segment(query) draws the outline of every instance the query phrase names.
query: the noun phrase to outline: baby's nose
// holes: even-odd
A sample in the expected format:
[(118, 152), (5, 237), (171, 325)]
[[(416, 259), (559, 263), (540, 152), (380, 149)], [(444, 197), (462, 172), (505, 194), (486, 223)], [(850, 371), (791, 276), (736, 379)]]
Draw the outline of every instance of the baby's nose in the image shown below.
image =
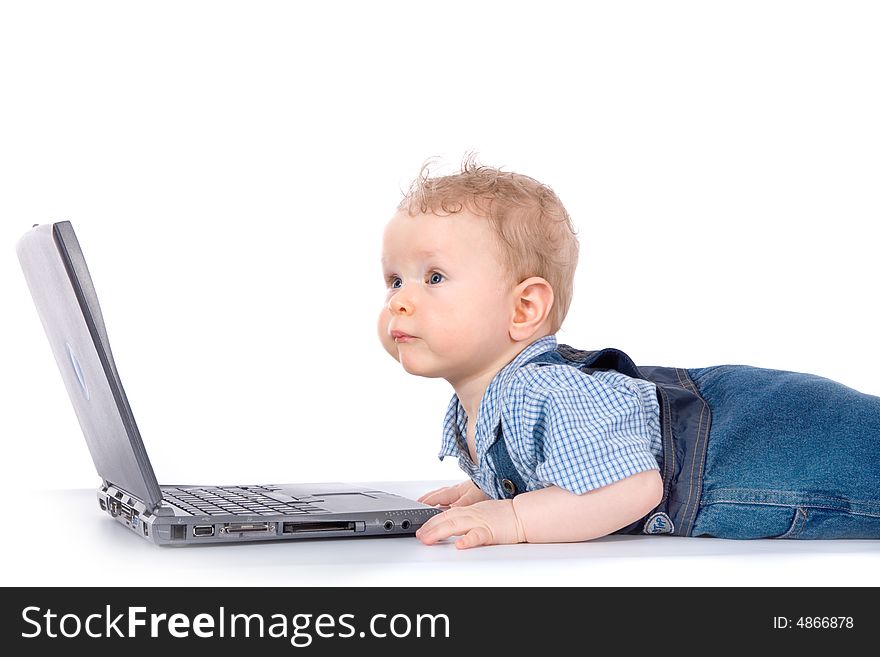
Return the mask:
[(389, 302), (389, 308), (393, 314), (411, 314), (413, 307), (411, 300), (404, 298), (399, 293), (398, 295), (393, 296)]

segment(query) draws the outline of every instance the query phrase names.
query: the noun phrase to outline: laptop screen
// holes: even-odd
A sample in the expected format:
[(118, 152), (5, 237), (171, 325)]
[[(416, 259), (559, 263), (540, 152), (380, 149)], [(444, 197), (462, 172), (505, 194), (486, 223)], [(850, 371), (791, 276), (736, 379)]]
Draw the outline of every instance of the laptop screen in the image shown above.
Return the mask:
[(114, 363), (102, 315), (90, 274), (70, 221), (36, 226), (22, 237), (17, 246), (17, 253), (35, 304), (98, 473), (106, 484), (112, 484), (139, 498), (151, 509), (158, 507), (162, 497)]

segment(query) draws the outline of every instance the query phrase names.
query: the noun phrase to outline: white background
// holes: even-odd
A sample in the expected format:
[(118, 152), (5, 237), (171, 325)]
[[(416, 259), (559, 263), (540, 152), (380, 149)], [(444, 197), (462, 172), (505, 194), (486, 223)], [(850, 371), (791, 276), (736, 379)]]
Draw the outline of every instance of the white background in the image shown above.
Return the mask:
[(880, 215), (880, 10), (875, 3), (762, 2), (506, 2), (152, 2), (4, 3), (0, 8), (0, 226), (2, 487), (11, 491), (37, 478), (47, 487), (88, 488), (99, 483), (14, 254), (15, 240), (35, 223), (72, 220), (96, 284), (120, 374), (159, 481), (218, 483), (461, 478), (456, 463), (437, 461), (442, 416), (452, 391), (445, 381), (411, 378), (383, 351), (376, 336), (376, 317), (385, 294), (379, 262), (382, 228), (425, 159), (440, 155), (450, 172), (471, 149), (482, 162), (533, 176), (555, 188), (580, 231), (581, 259), (572, 308), (558, 340), (587, 350), (616, 345), (639, 363), (688, 367), (734, 363), (813, 372), (878, 395), (877, 226)]

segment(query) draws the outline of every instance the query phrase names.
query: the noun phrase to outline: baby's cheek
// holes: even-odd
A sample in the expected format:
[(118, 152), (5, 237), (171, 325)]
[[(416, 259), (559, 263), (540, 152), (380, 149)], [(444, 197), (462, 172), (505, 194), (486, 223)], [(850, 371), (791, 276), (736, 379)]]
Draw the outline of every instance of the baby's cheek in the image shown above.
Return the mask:
[(388, 334), (388, 327), (390, 320), (390, 312), (384, 309), (380, 312), (377, 324), (377, 334), (383, 347), (394, 359), (399, 361), (399, 357), (398, 350), (393, 340)]

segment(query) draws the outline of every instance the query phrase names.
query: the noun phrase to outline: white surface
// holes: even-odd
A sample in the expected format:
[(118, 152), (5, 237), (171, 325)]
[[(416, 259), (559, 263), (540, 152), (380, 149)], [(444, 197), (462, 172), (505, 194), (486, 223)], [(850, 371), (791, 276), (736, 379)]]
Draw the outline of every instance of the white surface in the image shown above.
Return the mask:
[[(473, 148), (484, 163), (531, 175), (555, 188), (581, 233), (581, 255), (572, 307), (559, 339), (584, 349), (620, 347), (639, 364), (690, 367), (735, 363), (812, 372), (880, 396), (877, 288), (880, 160), (880, 3), (763, 0), (664, 2), (360, 2), (34, 2), (0, 2), (0, 437), (0, 494), (5, 498), (38, 488), (91, 489), (98, 480), (12, 250), (30, 224), (70, 219), (76, 228), (97, 288), (119, 372), (159, 481), (431, 480), (464, 478), (453, 461), (437, 462), (442, 416), (452, 391), (445, 381), (410, 378), (379, 346), (374, 323), (384, 296), (379, 258), (382, 228), (424, 159), (439, 154), (450, 166)], [(5, 578), (24, 584), (84, 579), (76, 563), (95, 581), (242, 581), (623, 582), (863, 582), (879, 570), (860, 543), (728, 543), (721, 541), (610, 539), (587, 545), (503, 548), (462, 554), (449, 547), (423, 548), (411, 540), (158, 552), (136, 542), (74, 493), (49, 497), (84, 521), (54, 543), (25, 528), (8, 541)], [(136, 565), (131, 575), (122, 556), (93, 554), (100, 536)], [(687, 303), (674, 296), (685, 285), (694, 294)]]
[[(577, 544), (496, 546), (458, 551), (450, 542), (426, 547), (413, 537), (289, 541), (273, 543), (175, 548), (160, 548), (136, 536), (98, 509), (93, 490), (50, 491), (29, 497), (33, 508), (42, 510), (44, 518), (5, 543), (2, 579), (4, 585), (36, 586), (41, 585), (221, 585), (350, 586), (385, 585), (417, 586), (546, 585), (558, 586), (781, 585), (836, 585), (859, 586), (880, 584), (880, 541), (805, 541), (769, 540), (747, 541), (648, 536), (613, 536)], [(423, 482), (370, 482), (371, 486), (412, 497), (449, 482), (427, 481)]]

